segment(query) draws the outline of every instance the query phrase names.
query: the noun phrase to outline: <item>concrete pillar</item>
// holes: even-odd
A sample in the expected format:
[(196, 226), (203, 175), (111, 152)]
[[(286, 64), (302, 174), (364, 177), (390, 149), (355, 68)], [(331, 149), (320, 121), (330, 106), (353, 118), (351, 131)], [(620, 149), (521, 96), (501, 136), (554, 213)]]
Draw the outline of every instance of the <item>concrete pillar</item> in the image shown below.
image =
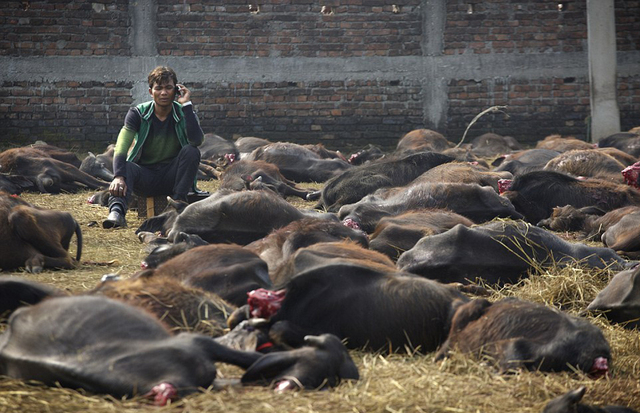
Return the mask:
[(589, 69), (591, 114), (590, 129), (590, 138), (593, 143), (607, 136), (620, 131), (620, 115), (616, 97), (616, 76), (617, 72), (616, 49), (616, 40), (614, 0), (587, 0), (588, 51)]
[(444, 34), (446, 19), (446, 0), (423, 0), (421, 4), (422, 10), (422, 31), (421, 48), (423, 57), (422, 90), (423, 119), (424, 127), (443, 131), (446, 127), (446, 122), (448, 106), (448, 93), (447, 81), (444, 74), (439, 66), (440, 58), (443, 52)]
[(132, 20), (129, 36), (129, 40), (131, 47), (132, 55), (143, 57), (143, 59), (139, 60), (141, 64), (133, 68), (134, 72), (144, 73), (139, 79), (135, 79), (132, 91), (133, 103), (138, 104), (147, 101), (151, 99), (148, 90), (147, 75), (155, 65), (148, 67), (148, 61), (158, 56), (157, 43), (157, 31), (156, 16), (158, 7), (156, 0), (129, 0), (129, 9), (131, 10)]

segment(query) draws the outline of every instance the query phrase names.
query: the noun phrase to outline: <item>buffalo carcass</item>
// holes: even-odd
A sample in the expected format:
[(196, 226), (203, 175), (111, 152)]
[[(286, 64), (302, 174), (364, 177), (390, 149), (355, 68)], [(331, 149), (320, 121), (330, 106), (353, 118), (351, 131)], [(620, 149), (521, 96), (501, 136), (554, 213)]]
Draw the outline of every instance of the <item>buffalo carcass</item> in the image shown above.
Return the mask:
[(143, 271), (130, 278), (122, 279), (108, 279), (86, 294), (104, 296), (121, 301), (144, 310), (156, 316), (173, 334), (181, 331), (198, 332), (215, 337), (223, 335), (226, 327), (226, 319), (237, 307), (227, 302), (217, 295), (199, 288), (187, 285), (176, 278), (167, 276), (146, 277), (153, 271)]
[(105, 297), (91, 296), (76, 296), (48, 299), (34, 306), (20, 308), (9, 318), (9, 327), (0, 337), (0, 374), (17, 379), (41, 381), (49, 385), (60, 385), (75, 389), (80, 388), (95, 393), (109, 394), (115, 397), (142, 395), (154, 397), (157, 404), (165, 404), (169, 399), (212, 386), (216, 377), (215, 361), (224, 362), (247, 368), (261, 357), (260, 353), (233, 350), (215, 342), (213, 338), (193, 333), (182, 333), (174, 336), (153, 316), (132, 306)]
[(214, 164), (219, 163), (222, 158), (232, 162), (239, 159), (239, 155), (240, 153), (234, 142), (226, 139), (213, 133), (208, 133), (204, 135), (203, 143), (198, 148), (201, 154), (201, 160), (210, 162)]
[(341, 262), (345, 260), (356, 263), (359, 265), (384, 271), (393, 271), (396, 269), (394, 264), (388, 256), (360, 245), (354, 242), (345, 240), (346, 241), (321, 242), (299, 249), (292, 254), (271, 272), (271, 278), (276, 289), (286, 288), (289, 281), (299, 273), (316, 267), (325, 265), (331, 262)]
[(561, 153), (560, 152), (547, 149), (529, 149), (510, 154), (505, 155), (496, 159), (492, 164), (495, 168), (492, 170), (495, 172), (510, 172), (514, 176), (518, 176), (530, 172), (538, 170), (542, 170), (549, 161)]
[(469, 226), (475, 224), (466, 217), (444, 209), (421, 209), (408, 211), (400, 215), (382, 218), (377, 224), (373, 233), (370, 237), (369, 247), (373, 250), (383, 253), (392, 259), (396, 261), (402, 253), (410, 249), (424, 236), (437, 234), (452, 228), (458, 224)]
[(637, 413), (635, 410), (621, 406), (614, 405), (598, 406), (588, 405), (580, 403), (586, 391), (586, 386), (582, 386), (577, 389), (569, 391), (563, 395), (557, 397), (547, 403), (542, 412), (543, 413)]
[(338, 260), (298, 273), (287, 285), (286, 292), (280, 308), (270, 317), (271, 327), (270, 335), (276, 330), (281, 342), (302, 343), (305, 335), (332, 334), (345, 340), (348, 348), (366, 348), (371, 350), (398, 351), (413, 349), (423, 352), (433, 351), (445, 340), (455, 306), (468, 300), (464, 295), (454, 288), (437, 282), (391, 270), (383, 271), (345, 260)]
[(466, 284), (479, 278), (490, 284), (501, 285), (505, 283), (515, 283), (529, 271), (552, 266), (580, 265), (596, 268), (623, 269), (626, 262), (612, 250), (607, 248), (591, 247), (585, 244), (568, 242), (548, 231), (520, 221), (503, 220), (470, 227), (460, 225), (440, 234), (424, 237), (411, 249), (401, 255), (397, 262), (398, 269), (447, 283), (457, 282)]
[(543, 371), (568, 371), (579, 370), (596, 377), (608, 375), (611, 358), (610, 346), (601, 330), (586, 320), (575, 317), (543, 305), (511, 298), (492, 303), (480, 298), (459, 306), (453, 317), (448, 338), (436, 354), (436, 359), (442, 359), (453, 348), (465, 353), (473, 353), (487, 357), (503, 372), (520, 368)]
[(278, 142), (259, 147), (242, 159), (248, 160), (262, 160), (277, 165), (282, 175), (288, 179), (297, 182), (324, 182), (338, 174), (349, 169), (353, 166), (343, 159), (325, 159), (309, 148), (294, 143)]
[(169, 242), (168, 238), (162, 236), (155, 233), (145, 231), (141, 231), (137, 233), (139, 240), (147, 245), (148, 255), (141, 261), (141, 269), (154, 269), (164, 262), (189, 250), (198, 246), (210, 245), (209, 243), (203, 240), (197, 235), (181, 233), (175, 238), (173, 242)]
[[(6, 193), (0, 192), (0, 270), (8, 270), (24, 267), (27, 271), (37, 273), (42, 271), (44, 267), (69, 269), (75, 268), (82, 255), (82, 233), (80, 227), (72, 215), (66, 212), (42, 209), (28, 203), (18, 197), (12, 196)], [(77, 248), (75, 260), (68, 252), (71, 239), (75, 233), (77, 240)]]
[(235, 144), (239, 152), (240, 159), (244, 159), (257, 148), (273, 143), (266, 139), (261, 138), (257, 137), (241, 137), (236, 140)]
[(427, 129), (416, 129), (407, 133), (400, 139), (392, 156), (397, 157), (404, 157), (419, 152), (442, 152), (453, 147), (453, 144), (449, 141), (441, 134), (435, 131)]
[(13, 175), (0, 172), (0, 190), (7, 193), (11, 195), (19, 195), (25, 190), (33, 189), (34, 187), (33, 182), (23, 176), (19, 175)]
[(337, 212), (341, 206), (357, 202), (367, 195), (372, 193), (378, 189), (383, 188), (402, 186), (409, 183), (426, 171), (441, 164), (453, 161), (454, 158), (434, 152), (421, 152), (409, 155), (399, 159), (394, 158), (384, 159), (355, 167), (329, 180), (320, 193), (320, 200), (316, 208), (325, 208), (330, 212)]
[(112, 181), (114, 177), (113, 172), (113, 160), (115, 148), (115, 144), (110, 144), (102, 154), (95, 155), (91, 152), (83, 159), (79, 169), (84, 172), (90, 175), (108, 182)]
[(63, 296), (67, 295), (67, 293), (52, 286), (35, 282), (21, 277), (2, 275), (0, 278), (0, 317), (5, 317), (18, 308), (25, 305), (34, 305), (46, 298), (58, 296)]
[(486, 133), (474, 138), (471, 142), (471, 151), (477, 156), (484, 158), (492, 158), (502, 154), (517, 151), (522, 149), (520, 144), (512, 136), (503, 136), (493, 133)]
[(547, 136), (543, 141), (537, 141), (536, 148), (541, 149), (547, 149), (554, 150), (560, 152), (565, 152), (570, 150), (581, 149), (591, 149), (597, 146), (594, 144), (583, 141), (570, 136), (568, 137), (563, 137), (560, 135), (555, 134)]
[(348, 162), (353, 165), (361, 165), (365, 163), (380, 159), (385, 156), (385, 152), (383, 152), (381, 148), (375, 145), (369, 144), (364, 148), (351, 154), (348, 159)]
[(184, 285), (213, 293), (230, 303), (237, 306), (245, 304), (248, 292), (259, 288), (271, 288), (271, 283), (268, 271), (267, 264), (254, 253), (237, 245), (229, 244), (212, 244), (193, 248), (166, 261), (154, 269), (139, 272), (133, 277), (152, 280), (168, 278), (180, 281)]
[(220, 189), (230, 189), (238, 191), (248, 189), (269, 189), (279, 194), (284, 197), (289, 196), (294, 196), (305, 199), (311, 191), (296, 187), (295, 183), (285, 178), (280, 172), (278, 167), (274, 164), (263, 161), (254, 161), (242, 160), (233, 163), (222, 172)]
[(314, 216), (335, 220), (334, 216), (313, 211), (302, 211), (297, 209), (281, 197), (270, 190), (244, 191), (219, 190), (206, 198), (188, 205), (176, 218), (168, 234), (168, 239), (172, 242), (179, 233), (194, 234), (211, 243), (235, 243), (244, 245), (268, 235), (273, 229), (282, 227), (293, 221), (309, 216)]
[(36, 141), (35, 143), (26, 147), (27, 148), (32, 148), (44, 153), (48, 156), (52, 158), (72, 165), (78, 168), (81, 166), (81, 162), (75, 153), (69, 151), (65, 149), (52, 145), (50, 145), (43, 141)]
[(636, 157), (640, 157), (640, 134), (632, 132), (619, 132), (621, 133), (616, 133), (599, 140), (597, 144), (599, 148), (613, 147), (631, 155)]
[(368, 244), (368, 240), (365, 234), (361, 231), (344, 226), (338, 221), (314, 218), (304, 218), (292, 222), (286, 226), (275, 230), (265, 237), (248, 244), (245, 248), (255, 253), (267, 263), (270, 272), (272, 272), (294, 253), (299, 249), (321, 242), (339, 241), (348, 239), (358, 243), (366, 248)]
[(600, 238), (604, 245), (623, 255), (636, 258), (640, 253), (640, 206), (629, 206), (615, 209), (606, 213), (598, 208), (590, 207), (576, 208), (567, 204), (567, 206), (554, 208), (551, 217), (540, 221), (537, 225), (556, 231), (575, 231), (584, 234), (584, 238)]
[(491, 220), (497, 217), (518, 219), (522, 217), (511, 204), (508, 199), (499, 196), (497, 192), (490, 187), (483, 187), (476, 184), (426, 182), (425, 183), (390, 189), (386, 195), (375, 193), (364, 198), (358, 202), (340, 208), (338, 215), (344, 224), (355, 228), (359, 228), (368, 233), (373, 232), (380, 219), (386, 216), (393, 216), (398, 215), (409, 210), (425, 208), (436, 208), (447, 209), (463, 216), (477, 223)]
[(106, 182), (97, 179), (92, 176), (81, 171), (73, 165), (53, 158), (44, 152), (39, 150), (35, 148), (20, 148), (8, 149), (0, 154), (0, 172), (21, 175), (33, 182), (41, 193), (58, 193), (62, 191), (74, 192), (81, 189), (96, 189), (108, 186)]
[(595, 179), (580, 180), (562, 173), (551, 171), (535, 171), (527, 174), (515, 177), (503, 194), (524, 217), (528, 221), (535, 224), (551, 216), (553, 208), (569, 205), (579, 208), (590, 206), (594, 206), (606, 212), (623, 206), (634, 205), (640, 206), (640, 191), (626, 185)]
[(415, 179), (411, 184), (416, 184), (426, 182), (438, 182), (442, 183), (446, 182), (457, 183), (474, 183), (483, 186), (490, 186), (498, 193), (498, 184), (500, 180), (514, 178), (510, 172), (498, 172), (490, 171), (486, 168), (475, 163), (461, 162), (451, 162), (436, 166), (425, 172)]
[(260, 383), (274, 386), (278, 392), (290, 389), (319, 389), (337, 386), (341, 380), (359, 380), (359, 373), (357, 368), (344, 345), (336, 336), (329, 334), (324, 334), (319, 336), (305, 336), (305, 346), (294, 350), (281, 352), (273, 352), (263, 356), (246, 370), (241, 379), (242, 384)]
[(609, 155), (601, 151), (594, 149), (584, 149), (564, 152), (552, 159), (545, 165), (544, 170), (556, 171), (579, 177), (589, 177), (602, 179), (618, 183), (623, 183), (623, 176), (620, 174), (626, 165)]
[(610, 321), (623, 324), (627, 328), (640, 328), (640, 264), (632, 268), (624, 270), (615, 274), (608, 284), (587, 307), (587, 311), (601, 313)]

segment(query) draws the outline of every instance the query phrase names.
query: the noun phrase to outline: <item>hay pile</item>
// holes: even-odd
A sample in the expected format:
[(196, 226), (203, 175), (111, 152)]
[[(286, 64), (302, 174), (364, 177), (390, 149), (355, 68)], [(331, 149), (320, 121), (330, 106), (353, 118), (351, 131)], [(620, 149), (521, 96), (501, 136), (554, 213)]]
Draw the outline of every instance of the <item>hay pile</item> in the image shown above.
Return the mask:
[[(640, 410), (640, 339), (638, 331), (628, 331), (601, 318), (590, 317), (591, 321), (602, 328), (612, 347), (612, 378), (594, 381), (579, 373), (553, 373), (521, 372), (509, 375), (500, 375), (492, 368), (458, 353), (441, 363), (432, 362), (432, 355), (408, 354), (382, 355), (356, 351), (350, 352), (361, 373), (361, 381), (344, 383), (332, 390), (319, 392), (307, 391), (277, 395), (267, 388), (234, 386), (221, 389), (204, 389), (199, 393), (174, 402), (167, 407), (159, 408), (140, 398), (116, 400), (108, 396), (87, 394), (81, 391), (48, 387), (0, 377), (0, 412), (18, 411), (25, 412), (195, 412), (206, 411), (243, 412), (253, 411), (272, 412), (540, 412), (549, 399), (585, 384), (588, 389), (583, 402), (591, 404), (620, 404)], [(133, 232), (141, 222), (135, 211), (129, 211), (127, 217), (129, 228), (122, 230), (102, 230), (101, 223), (107, 214), (106, 208), (87, 204), (88, 192), (58, 195), (24, 194), (23, 199), (43, 207), (70, 211), (79, 222), (84, 233), (84, 251), (81, 268), (71, 271), (46, 271), (36, 275), (18, 272), (14, 274), (62, 288), (75, 293), (92, 289), (104, 274), (113, 273), (129, 276), (139, 269), (140, 261), (147, 254)], [(512, 296), (556, 307), (577, 315), (606, 284), (613, 274), (609, 271), (565, 268), (560, 270), (547, 270), (515, 285), (492, 291), (491, 300)], [(220, 376), (226, 378), (239, 378), (242, 372), (237, 368), (219, 364)], [(213, 192), (218, 182), (201, 182), (200, 187)], [(297, 207), (311, 208), (313, 204), (290, 198)]]

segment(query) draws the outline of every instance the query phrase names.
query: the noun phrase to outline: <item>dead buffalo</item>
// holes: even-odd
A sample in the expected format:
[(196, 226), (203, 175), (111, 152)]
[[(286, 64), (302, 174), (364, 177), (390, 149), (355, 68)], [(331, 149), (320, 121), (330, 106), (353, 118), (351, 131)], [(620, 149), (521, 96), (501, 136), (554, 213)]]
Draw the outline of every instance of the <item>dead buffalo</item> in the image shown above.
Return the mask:
[(608, 405), (600, 407), (579, 403), (582, 399), (586, 390), (586, 386), (581, 386), (580, 388), (570, 391), (563, 395), (557, 397), (547, 403), (542, 412), (543, 413), (637, 413), (635, 410), (621, 406)]
[(232, 159), (235, 160), (239, 159), (239, 151), (234, 142), (226, 139), (213, 133), (208, 133), (204, 135), (202, 144), (198, 148), (201, 154), (201, 160), (217, 162), (225, 158), (229, 159), (231, 154)]
[[(80, 227), (70, 213), (38, 208), (15, 196), (0, 192), (0, 270), (8, 270), (24, 267), (27, 271), (36, 273), (41, 272), (44, 267), (69, 269), (75, 268), (82, 255), (82, 233)], [(68, 252), (71, 239), (75, 233), (77, 240), (77, 248), (75, 260)]]
[[(621, 215), (620, 219), (616, 222), (608, 226), (602, 235), (601, 239), (604, 245), (626, 256), (636, 258), (640, 257), (640, 207), (626, 207)], [(606, 215), (601, 219), (603, 220), (608, 216)]]
[(33, 182), (40, 192), (47, 193), (58, 193), (62, 191), (74, 192), (81, 189), (96, 189), (105, 187), (109, 184), (81, 171), (73, 165), (53, 158), (38, 149), (32, 148), (13, 148), (0, 153), (0, 172), (21, 175)]
[(522, 213), (527, 221), (535, 224), (551, 215), (554, 207), (571, 205), (577, 208), (594, 206), (604, 211), (608, 211), (628, 205), (640, 205), (640, 191), (623, 184), (594, 179), (580, 180), (562, 173), (551, 171), (536, 171), (514, 178), (504, 196), (509, 199), (518, 212)]
[(325, 334), (318, 336), (305, 336), (305, 346), (291, 351), (275, 352), (264, 355), (247, 369), (243, 375), (241, 380), (243, 384), (250, 384), (257, 383), (274, 386), (277, 392), (289, 389), (319, 389), (337, 386), (341, 380), (359, 380), (359, 374), (356, 366), (342, 342), (336, 336), (329, 334)]
[(44, 153), (48, 156), (52, 158), (72, 165), (79, 169), (81, 161), (76, 154), (72, 152), (62, 148), (52, 145), (47, 144), (46, 142), (40, 141), (36, 141), (35, 143), (26, 147), (27, 148), (32, 148)]
[(547, 149), (528, 149), (499, 157), (491, 164), (495, 167), (493, 172), (510, 172), (514, 176), (518, 176), (530, 172), (538, 170), (542, 170), (549, 161), (561, 153), (560, 152)]
[(433, 152), (420, 152), (398, 159), (394, 158), (384, 159), (355, 167), (329, 180), (321, 191), (321, 198), (316, 208), (325, 208), (330, 212), (337, 212), (341, 206), (357, 202), (365, 196), (372, 193), (380, 188), (395, 187), (406, 185), (428, 170), (441, 164), (453, 161), (452, 157)]
[(260, 288), (271, 288), (271, 283), (268, 271), (267, 264), (254, 253), (237, 245), (225, 244), (211, 244), (193, 248), (164, 262), (155, 269), (138, 273), (133, 277), (151, 280), (166, 277), (176, 280), (187, 286), (196, 288), (213, 293), (234, 305), (239, 306), (246, 304), (247, 292)]
[(298, 274), (287, 284), (286, 293), (280, 308), (270, 319), (273, 329), (284, 321), (289, 338), (294, 337), (300, 342), (308, 334), (316, 335), (329, 333), (346, 340), (348, 348), (366, 348), (372, 350), (394, 351), (415, 349), (424, 352), (434, 351), (446, 338), (455, 306), (468, 300), (463, 294), (451, 287), (429, 280), (394, 271), (383, 271), (343, 261), (313, 268)]
[(110, 144), (105, 151), (101, 154), (96, 155), (91, 152), (83, 159), (79, 169), (84, 172), (90, 175), (108, 182), (112, 181), (114, 177), (113, 172), (113, 160), (115, 148), (115, 144)]
[(153, 269), (172, 258), (198, 246), (210, 245), (209, 243), (203, 240), (197, 235), (181, 233), (175, 238), (173, 243), (169, 242), (168, 238), (157, 235), (159, 234), (145, 231), (141, 231), (137, 233), (138, 237), (143, 243), (147, 244), (148, 255), (141, 261), (141, 269)]
[(306, 271), (312, 268), (326, 265), (331, 262), (342, 262), (346, 261), (367, 267), (384, 271), (391, 271), (395, 270), (395, 266), (392, 260), (385, 255), (376, 251), (366, 248), (357, 243), (344, 240), (346, 241), (322, 242), (316, 243), (307, 247), (299, 249), (292, 254), (271, 272), (271, 278), (276, 289), (286, 288), (287, 283), (299, 273)]
[(235, 243), (244, 245), (268, 235), (272, 230), (282, 227), (295, 220), (301, 219), (308, 215), (330, 219), (336, 219), (332, 216), (312, 211), (301, 211), (271, 191), (265, 190), (239, 192), (227, 190), (218, 190), (207, 198), (190, 204), (177, 216), (168, 235), (170, 242), (181, 232), (198, 235), (207, 242), (214, 243)]
[(380, 147), (375, 145), (369, 144), (364, 148), (351, 154), (348, 159), (348, 162), (353, 165), (361, 165), (365, 163), (369, 162), (383, 158), (385, 154)]
[(522, 217), (507, 200), (490, 187), (482, 187), (476, 184), (445, 183), (428, 182), (394, 189), (387, 198), (374, 194), (366, 197), (356, 203), (343, 206), (338, 213), (338, 217), (347, 225), (355, 228), (359, 228), (368, 233), (373, 232), (380, 219), (387, 216), (395, 216), (410, 210), (426, 208), (434, 208), (447, 209), (463, 216), (477, 223), (491, 220), (497, 217), (518, 219)]
[(471, 220), (453, 212), (442, 209), (421, 209), (419, 210), (412, 210), (396, 216), (385, 217), (380, 220), (371, 236), (369, 245), (371, 249), (383, 253), (395, 261), (404, 252), (410, 249), (424, 236), (437, 234), (445, 231), (459, 224), (470, 226), (474, 224)]
[(453, 147), (453, 144), (449, 141), (441, 134), (435, 131), (427, 129), (416, 129), (405, 134), (399, 141), (393, 154), (392, 155), (396, 157), (403, 157), (418, 152), (424, 152), (428, 151), (433, 152), (442, 152)]
[[(166, 237), (171, 229), (179, 214), (182, 213), (189, 204), (183, 201), (176, 201), (168, 196), (167, 199), (167, 206), (161, 214), (146, 219), (137, 229), (135, 233), (139, 234), (143, 232), (160, 233), (160, 235)], [(177, 243), (176, 237), (180, 234), (178, 233), (171, 242)]]
[(351, 240), (358, 243), (366, 248), (369, 244), (366, 235), (361, 231), (344, 226), (338, 221), (314, 218), (304, 218), (292, 222), (286, 226), (275, 230), (265, 237), (248, 244), (245, 248), (255, 253), (267, 263), (271, 273), (294, 253), (299, 249), (321, 242), (326, 242), (346, 240)]
[(63, 291), (48, 285), (35, 282), (24, 278), (12, 276), (6, 276), (4, 275), (0, 277), (0, 317), (4, 317), (22, 306), (36, 304), (46, 298), (67, 295)]
[(281, 174), (278, 167), (274, 164), (263, 161), (254, 161), (242, 160), (234, 163), (227, 167), (221, 176), (221, 181), (220, 189), (230, 189), (238, 191), (248, 189), (255, 189), (266, 188), (272, 190), (282, 196), (296, 196), (305, 200), (311, 191), (300, 188), (298, 188), (294, 182), (287, 179)]
[(623, 268), (626, 262), (611, 249), (594, 247), (579, 243), (570, 243), (544, 229), (532, 226), (524, 222), (504, 220), (471, 227), (460, 225), (440, 234), (424, 237), (411, 249), (401, 255), (397, 262), (398, 269), (447, 283), (457, 282), (465, 284), (481, 279), (490, 284), (515, 283), (530, 271), (551, 266), (581, 265), (596, 268)]
[(579, 370), (596, 377), (608, 375), (611, 356), (609, 344), (600, 329), (586, 320), (578, 318), (540, 304), (510, 298), (493, 303), (483, 299), (474, 300), (458, 307), (453, 317), (448, 338), (436, 354), (436, 359), (442, 359), (453, 348), (465, 353), (475, 353), (479, 356), (486, 357), (503, 372), (520, 368), (543, 371), (568, 371)]
[(199, 332), (215, 337), (223, 335), (226, 327), (226, 317), (237, 308), (213, 293), (181, 283), (179, 279), (159, 275), (155, 277), (147, 277), (139, 275), (131, 278), (104, 281), (87, 294), (104, 296), (122, 301), (155, 315), (174, 334), (182, 331), (189, 332)]
[(20, 308), (10, 317), (8, 329), (0, 337), (0, 374), (17, 379), (41, 381), (48, 385), (59, 385), (75, 389), (81, 388), (94, 393), (109, 394), (117, 398), (139, 395), (154, 397), (157, 404), (165, 404), (169, 399), (187, 394), (212, 385), (216, 376), (215, 362), (230, 363), (246, 369), (262, 356), (258, 353), (236, 351), (215, 342), (213, 338), (193, 333), (182, 333), (174, 336), (154, 317), (139, 309), (112, 299), (96, 296), (76, 296), (48, 299), (35, 306)]
[(411, 184), (416, 184), (426, 182), (442, 182), (461, 183), (474, 183), (483, 186), (490, 186), (498, 193), (498, 181), (502, 179), (510, 179), (514, 176), (509, 172), (496, 172), (490, 171), (486, 168), (473, 163), (461, 162), (450, 162), (435, 167), (425, 172), (415, 179)]
[(543, 141), (537, 141), (536, 148), (541, 149), (547, 149), (554, 150), (560, 152), (564, 152), (577, 149), (591, 149), (597, 146), (595, 144), (589, 143), (571, 136), (567, 137), (563, 137), (560, 135), (555, 134), (547, 136)]
[(21, 194), (25, 190), (35, 189), (35, 187), (32, 181), (23, 176), (19, 175), (13, 175), (0, 172), (0, 190), (7, 193), (11, 195), (17, 195)]
[(616, 133), (599, 140), (597, 144), (599, 148), (613, 147), (631, 155), (636, 157), (640, 157), (640, 134), (632, 132), (619, 132), (621, 133)]
[(235, 144), (239, 152), (240, 159), (244, 159), (257, 148), (273, 143), (266, 139), (261, 138), (257, 137), (241, 137), (236, 140)]
[(608, 319), (614, 322), (623, 324), (627, 328), (635, 328), (640, 327), (640, 264), (632, 268), (624, 270), (618, 273), (610, 280), (608, 284), (587, 307), (589, 311), (601, 313)]
[(352, 167), (349, 163), (341, 159), (329, 159), (323, 158), (311, 149), (294, 143), (278, 142), (259, 147), (243, 159), (250, 160), (262, 160), (277, 165), (282, 175), (288, 179), (297, 182), (324, 182), (336, 175)]
[(512, 136), (503, 136), (493, 133), (485, 133), (471, 140), (471, 151), (477, 156), (484, 158), (492, 158), (502, 154), (520, 150), (522, 149), (520, 144)]
[(581, 150), (573, 150), (564, 152), (552, 159), (545, 165), (544, 170), (556, 171), (579, 177), (592, 177), (619, 183), (623, 183), (623, 178), (620, 172), (626, 167), (623, 163), (601, 151), (594, 149), (583, 149)]

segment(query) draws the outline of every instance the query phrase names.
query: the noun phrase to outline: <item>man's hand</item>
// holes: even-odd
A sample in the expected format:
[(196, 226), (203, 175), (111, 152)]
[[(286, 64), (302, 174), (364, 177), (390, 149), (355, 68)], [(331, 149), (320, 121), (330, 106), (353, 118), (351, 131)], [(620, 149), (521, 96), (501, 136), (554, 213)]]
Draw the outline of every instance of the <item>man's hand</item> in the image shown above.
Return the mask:
[(125, 182), (125, 178), (121, 176), (116, 176), (110, 184), (109, 187), (109, 193), (113, 196), (124, 197), (126, 193), (127, 187)]
[(191, 94), (190, 90), (183, 85), (181, 84), (176, 84), (179, 89), (179, 94), (177, 99), (176, 99), (178, 103), (183, 104), (191, 100), (190, 95)]

